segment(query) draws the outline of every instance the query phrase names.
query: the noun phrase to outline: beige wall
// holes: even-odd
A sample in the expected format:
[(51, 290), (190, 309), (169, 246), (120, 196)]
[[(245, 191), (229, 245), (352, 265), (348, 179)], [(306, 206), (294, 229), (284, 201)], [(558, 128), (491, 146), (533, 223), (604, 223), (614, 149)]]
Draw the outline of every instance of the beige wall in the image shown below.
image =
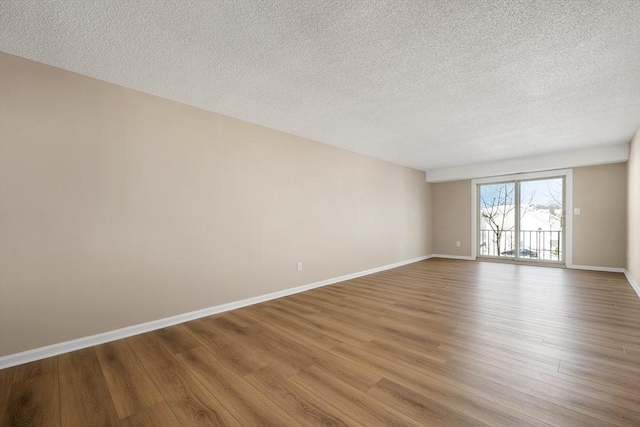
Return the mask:
[[(471, 256), (471, 182), (467, 180), (432, 184), (433, 227), (433, 254), (461, 256)], [(461, 243), (460, 247), (455, 246), (457, 241)]]
[[(581, 215), (574, 215), (573, 242), (573, 264), (604, 267), (625, 267), (626, 260), (626, 163), (575, 168), (573, 176), (573, 195), (574, 207), (581, 207)], [(471, 185), (469, 180), (432, 184), (433, 226), (433, 250), (435, 254), (454, 255), (471, 255)], [(461, 247), (457, 248), (454, 243), (461, 240)]]
[(626, 223), (627, 219), (626, 194), (626, 163), (621, 163), (613, 164), (574, 168), (573, 204), (574, 208), (580, 208), (581, 214), (573, 216), (573, 264), (580, 265), (622, 268), (626, 266)]
[(636, 133), (631, 143), (630, 152), (630, 158), (627, 167), (627, 202), (628, 213), (627, 222), (628, 226), (627, 235), (627, 269), (634, 279), (636, 283), (640, 283), (640, 128)]
[[(0, 355), (6, 355), (131, 325), (264, 294), (430, 254), (430, 185), (424, 182), (424, 173), (222, 116), (1, 53), (0, 62)], [(296, 272), (296, 261), (303, 261), (303, 271)]]

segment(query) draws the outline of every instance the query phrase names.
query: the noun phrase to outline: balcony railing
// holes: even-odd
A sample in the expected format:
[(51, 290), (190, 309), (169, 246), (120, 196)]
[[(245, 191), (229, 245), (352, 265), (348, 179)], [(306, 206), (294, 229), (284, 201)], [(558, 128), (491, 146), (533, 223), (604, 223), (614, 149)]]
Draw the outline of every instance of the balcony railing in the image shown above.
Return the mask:
[[(562, 230), (539, 230), (521, 230), (519, 234), (519, 245), (520, 249), (519, 258), (544, 260), (551, 261), (563, 261), (562, 244)], [(495, 256), (515, 258), (516, 249), (515, 230), (507, 230), (501, 231), (499, 236), (493, 229), (481, 229), (480, 233), (479, 256)]]

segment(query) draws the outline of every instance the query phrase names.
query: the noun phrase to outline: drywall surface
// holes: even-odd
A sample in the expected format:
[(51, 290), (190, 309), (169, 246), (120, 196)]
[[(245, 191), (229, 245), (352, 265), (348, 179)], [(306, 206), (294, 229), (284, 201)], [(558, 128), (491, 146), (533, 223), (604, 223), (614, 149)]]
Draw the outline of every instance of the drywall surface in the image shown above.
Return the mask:
[[(626, 192), (627, 184), (626, 163), (611, 164), (573, 168), (573, 207), (580, 208), (581, 214), (573, 216), (573, 265), (622, 268), (626, 266), (627, 238), (627, 209)], [(432, 187), (433, 233), (433, 253), (458, 256), (471, 256), (471, 185), (469, 180), (434, 183)], [(460, 247), (454, 246), (458, 240), (462, 243)]]
[[(464, 180), (432, 184), (433, 234), (433, 254), (460, 256), (471, 256), (471, 184), (469, 180)], [(459, 240), (460, 246), (455, 246)]]
[(573, 174), (573, 207), (581, 210), (579, 215), (573, 214), (573, 264), (589, 266), (622, 268), (626, 267), (627, 211), (627, 201), (626, 162), (614, 164), (575, 168)]
[(640, 129), (636, 133), (630, 145), (630, 155), (627, 167), (627, 203), (628, 215), (627, 222), (628, 226), (627, 233), (627, 269), (634, 279), (636, 283), (640, 283)]
[[(0, 55), (0, 355), (6, 355), (268, 293), (430, 254), (430, 184), (425, 183), (423, 172), (343, 150), (5, 54)], [(303, 271), (296, 271), (296, 262), (303, 262)]]

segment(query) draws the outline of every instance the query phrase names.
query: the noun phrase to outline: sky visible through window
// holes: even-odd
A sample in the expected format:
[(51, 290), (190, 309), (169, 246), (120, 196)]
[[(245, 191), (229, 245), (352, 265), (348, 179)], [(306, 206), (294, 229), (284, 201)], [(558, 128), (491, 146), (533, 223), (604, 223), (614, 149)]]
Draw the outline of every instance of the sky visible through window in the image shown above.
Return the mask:
[[(563, 191), (562, 190), (562, 177), (542, 180), (526, 181), (521, 181), (520, 198), (522, 203), (545, 207), (555, 205), (562, 206)], [(491, 204), (493, 200), (500, 201), (500, 204), (505, 204), (510, 205), (514, 204), (515, 190), (514, 192), (515, 184), (512, 182), (505, 183), (481, 185), (480, 193), (483, 203)]]
[[(563, 205), (563, 178), (548, 178), (534, 180), (505, 182), (480, 185), (480, 206), (479, 254), (483, 256), (502, 256), (551, 261), (562, 261)], [(516, 199), (516, 189), (519, 189), (519, 200)]]

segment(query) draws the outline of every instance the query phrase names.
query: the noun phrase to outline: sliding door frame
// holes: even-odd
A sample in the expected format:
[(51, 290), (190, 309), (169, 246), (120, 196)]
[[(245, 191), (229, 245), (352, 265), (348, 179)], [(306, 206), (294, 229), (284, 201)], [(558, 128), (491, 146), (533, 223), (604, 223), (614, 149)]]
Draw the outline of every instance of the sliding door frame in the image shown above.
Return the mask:
[[(478, 185), (483, 184), (495, 184), (510, 181), (526, 181), (540, 179), (558, 178), (563, 176), (564, 180), (564, 207), (565, 211), (564, 246), (564, 264), (567, 268), (572, 266), (573, 218), (573, 178), (572, 169), (562, 169), (539, 172), (505, 175), (490, 177), (479, 178), (471, 180), (471, 232), (471, 256), (474, 260), (478, 258), (477, 249), (479, 229), (478, 210)], [(520, 202), (518, 199), (516, 205), (519, 206)], [(517, 259), (511, 260), (509, 261), (522, 261)], [(556, 262), (555, 265), (563, 265)]]

